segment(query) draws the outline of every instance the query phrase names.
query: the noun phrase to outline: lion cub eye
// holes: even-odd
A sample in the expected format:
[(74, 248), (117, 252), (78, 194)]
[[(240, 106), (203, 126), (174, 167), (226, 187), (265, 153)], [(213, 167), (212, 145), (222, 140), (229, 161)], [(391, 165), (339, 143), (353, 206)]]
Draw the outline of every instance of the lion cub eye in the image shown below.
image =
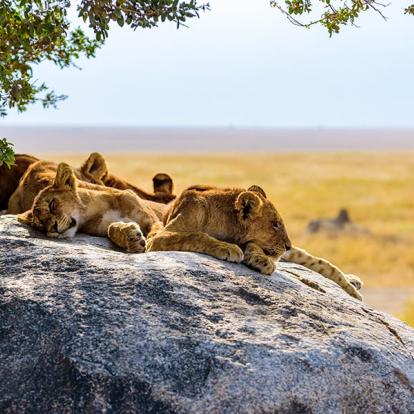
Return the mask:
[(49, 204), (49, 208), (50, 212), (54, 213), (55, 211), (56, 213), (57, 206), (55, 200), (52, 200)]

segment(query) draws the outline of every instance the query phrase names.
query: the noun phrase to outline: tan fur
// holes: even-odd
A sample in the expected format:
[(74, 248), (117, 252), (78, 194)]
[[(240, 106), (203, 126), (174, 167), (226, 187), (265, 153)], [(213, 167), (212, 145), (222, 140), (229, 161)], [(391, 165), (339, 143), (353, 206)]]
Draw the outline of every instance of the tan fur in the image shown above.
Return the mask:
[(173, 193), (173, 182), (170, 176), (164, 173), (159, 173), (154, 176), (153, 181), (154, 193), (151, 194), (129, 183), (121, 178), (114, 175), (109, 172), (104, 157), (99, 153), (92, 153), (86, 162), (82, 165), (80, 170), (84, 177), (93, 182), (110, 187), (124, 190), (127, 189), (131, 190), (141, 198), (147, 200), (149, 200), (160, 203), (168, 203), (177, 197), (171, 193)]
[[(173, 193), (174, 188), (173, 186), (173, 182), (171, 178), (168, 174), (164, 173), (157, 173), (153, 178), (153, 183), (154, 193), (156, 194), (160, 194), (162, 193), (166, 195), (172, 195)], [(175, 199), (175, 196), (172, 198)], [(169, 200), (170, 201), (173, 199)]]
[[(248, 190), (238, 189), (221, 189), (205, 186), (193, 186), (183, 192), (173, 204), (165, 219), (165, 228), (149, 239), (148, 250), (180, 250), (204, 253), (222, 259), (237, 262), (241, 261), (258, 270), (265, 272), (265, 267), (270, 272), (267, 255), (277, 260), (291, 245), (282, 219), (273, 205), (264, 195), (263, 190), (258, 191), (258, 187), (252, 187)], [(259, 256), (266, 259), (264, 264), (258, 257)]]
[(108, 236), (115, 244), (129, 252), (145, 252), (145, 237), (150, 231), (153, 226), (160, 222), (158, 217), (151, 207), (151, 202), (141, 199), (131, 191), (125, 191), (92, 184), (85, 187), (78, 187), (79, 182), (72, 169), (67, 164), (61, 163), (58, 167), (53, 183), (44, 188), (36, 197), (32, 208), (26, 212), (18, 216), (19, 221), (28, 224), (52, 237), (60, 238), (67, 237), (73, 237), (78, 231), (97, 236)]
[[(10, 198), (8, 205), (8, 213), (13, 214), (18, 214), (26, 211), (30, 209), (37, 194), (46, 187), (52, 183), (57, 171), (57, 164), (46, 161), (37, 161), (29, 167), (23, 176), (16, 190)], [(76, 176), (80, 177), (79, 171)]]
[[(360, 279), (347, 277), (336, 267), (327, 261), (313, 256), (303, 250), (292, 247), (282, 219), (274, 206), (260, 187), (252, 186), (248, 190), (238, 189), (219, 189), (207, 186), (194, 186), (184, 191), (178, 199), (170, 206), (143, 200), (131, 191), (122, 191), (79, 181), (70, 167), (65, 164), (60, 164), (53, 183), (41, 191), (35, 200), (32, 209), (19, 216), (19, 220), (43, 231), (50, 237), (71, 237), (79, 230), (92, 235), (107, 236), (120, 247), (131, 252), (142, 252), (145, 245), (144, 236), (148, 237), (148, 251), (171, 250), (188, 251), (204, 253), (220, 259), (244, 264), (265, 274), (272, 274), (275, 269), (275, 260), (282, 259), (303, 265), (338, 283), (351, 296), (361, 299), (360, 295), (351, 282), (356, 286), (361, 284)], [(43, 174), (39, 171), (36, 177), (41, 180)], [(165, 227), (159, 221), (163, 216)]]
[(265, 274), (272, 274), (275, 269), (275, 261), (281, 258), (297, 263), (316, 271), (339, 284), (347, 293), (358, 299), (362, 298), (355, 288), (341, 271), (326, 260), (316, 258), (303, 250), (292, 247), (282, 219), (273, 204), (267, 199), (264, 191), (259, 186), (252, 186), (248, 190), (238, 189), (222, 189), (206, 186), (193, 186), (183, 192), (172, 205), (164, 221), (165, 227), (157, 232), (153, 232), (149, 235), (147, 251), (159, 251), (174, 250), (204, 253), (217, 258), (238, 263), (242, 262), (248, 266)]
[[(27, 169), (20, 181), (19, 185), (10, 198), (7, 209), (10, 214), (17, 214), (25, 212), (31, 208), (35, 198), (38, 193), (53, 182), (57, 169), (57, 164), (52, 162), (44, 161), (38, 161), (32, 163)], [(130, 189), (143, 199), (153, 200), (158, 203), (165, 203), (172, 200), (175, 196), (171, 194), (162, 193), (150, 194), (114, 176), (108, 172), (105, 160), (99, 153), (92, 153), (79, 169), (74, 170), (74, 174), (79, 181), (78, 186), (81, 188), (87, 188), (91, 184), (98, 184), (121, 189)], [(172, 180), (168, 175), (162, 174), (165, 182), (171, 181), (170, 187), (172, 188)], [(154, 206), (159, 211), (160, 207)]]
[(346, 275), (337, 267), (325, 259), (314, 256), (302, 249), (295, 247), (293, 247), (282, 256), (282, 260), (299, 264), (322, 275), (327, 278), (335, 282), (344, 290), (349, 294), (357, 299), (362, 300), (362, 296), (356, 291), (362, 287), (362, 281), (357, 277), (353, 275)]
[(7, 209), (8, 202), (11, 196), (16, 190), (22, 177), (30, 165), (38, 161), (38, 159), (30, 155), (22, 154), (15, 154), (15, 164), (10, 168), (5, 165), (0, 166), (0, 210), (4, 210)]

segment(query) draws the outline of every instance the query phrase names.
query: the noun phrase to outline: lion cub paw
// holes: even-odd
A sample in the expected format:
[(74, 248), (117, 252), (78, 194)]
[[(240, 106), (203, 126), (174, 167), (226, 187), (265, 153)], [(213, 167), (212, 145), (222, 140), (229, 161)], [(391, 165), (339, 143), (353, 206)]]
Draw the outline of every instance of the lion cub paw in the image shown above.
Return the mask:
[(219, 258), (219, 259), (228, 261), (236, 263), (241, 263), (243, 260), (244, 256), (243, 252), (240, 248), (239, 246), (225, 243), (226, 244), (222, 243), (224, 244), (220, 245), (216, 248), (214, 253), (215, 257)]
[(112, 223), (108, 229), (108, 236), (115, 244), (124, 249), (128, 252), (133, 253), (140, 253), (145, 252), (146, 246), (146, 241), (143, 235), (139, 225), (136, 223)]
[(363, 287), (363, 283), (362, 281), (358, 276), (351, 274), (346, 274), (346, 277), (350, 284), (351, 284), (356, 288), (354, 289), (359, 290)]
[(126, 239), (127, 237), (126, 246), (126, 250), (129, 252), (140, 253), (145, 252), (146, 248), (146, 240), (138, 225), (138, 229), (134, 228), (135, 227), (129, 228), (126, 232)]
[(251, 255), (245, 262), (245, 264), (263, 274), (270, 275), (275, 271), (276, 267), (275, 262), (270, 258), (264, 255)]

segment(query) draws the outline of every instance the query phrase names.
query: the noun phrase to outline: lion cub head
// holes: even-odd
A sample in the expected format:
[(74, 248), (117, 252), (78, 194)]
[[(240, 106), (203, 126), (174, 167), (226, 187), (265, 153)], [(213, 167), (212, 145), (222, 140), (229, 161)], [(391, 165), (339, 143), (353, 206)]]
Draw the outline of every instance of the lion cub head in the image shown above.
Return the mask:
[(267, 255), (278, 258), (291, 248), (292, 245), (288, 235), (283, 221), (280, 215), (271, 201), (268, 200), (264, 191), (259, 186), (253, 185), (248, 190), (240, 193), (237, 197), (235, 204), (238, 216), (238, 220), (242, 227), (242, 243), (253, 242), (260, 246)]
[(41, 191), (36, 197), (33, 204), (32, 209), (22, 214), (18, 215), (18, 220), (24, 224), (28, 224), (37, 229), (47, 234), (48, 237), (62, 238), (67, 237), (73, 237), (76, 233), (79, 223), (80, 214), (82, 210), (83, 206), (78, 194), (77, 189), (76, 178), (71, 167), (64, 163), (58, 165), (56, 176), (53, 183)]

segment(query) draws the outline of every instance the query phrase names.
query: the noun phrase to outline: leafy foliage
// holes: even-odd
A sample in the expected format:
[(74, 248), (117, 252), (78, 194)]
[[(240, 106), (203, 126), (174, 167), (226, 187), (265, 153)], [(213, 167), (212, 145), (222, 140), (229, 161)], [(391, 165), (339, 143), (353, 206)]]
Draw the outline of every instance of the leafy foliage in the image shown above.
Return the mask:
[[(276, 8), (286, 15), (289, 21), (294, 24), (302, 27), (309, 28), (314, 25), (319, 24), (326, 27), (330, 36), (335, 33), (339, 33), (342, 26), (349, 24), (354, 25), (356, 20), (362, 13), (370, 10), (379, 14), (382, 18), (387, 19), (381, 10), (388, 5), (375, 0), (353, 0), (349, 1), (343, 0), (321, 0), (312, 2), (311, 0), (284, 0), (284, 4), (276, 0), (271, 0), (271, 6)], [(414, 4), (405, 9), (406, 14), (414, 14)], [(298, 19), (305, 15), (312, 16), (317, 15), (306, 22)]]
[(186, 19), (198, 16), (199, 11), (207, 9), (209, 5), (198, 5), (196, 0), (183, 1), (177, 0), (79, 0), (75, 3), (79, 16), (87, 23), (94, 33), (91, 38), (79, 27), (72, 27), (67, 15), (71, 4), (70, 0), (1, 0), (0, 5), (0, 116), (6, 116), (9, 108), (15, 108), (19, 111), (25, 111), (28, 105), (38, 101), (45, 107), (54, 106), (67, 97), (49, 90), (45, 83), (39, 83), (33, 79), (33, 66), (44, 61), (50, 61), (61, 68), (75, 66), (75, 62), (82, 54), (88, 58), (94, 57), (97, 50), (108, 36), (111, 20), (121, 26), (128, 25), (134, 29), (139, 27), (148, 28), (156, 26), (159, 21), (173, 21), (179, 26), (185, 23)]
[[(108, 37), (112, 21), (122, 27), (126, 25), (133, 29), (154, 27), (160, 22), (171, 21), (179, 27), (185, 24), (187, 19), (198, 17), (200, 12), (209, 9), (209, 4), (198, 2), (202, 0), (73, 0), (71, 5), (71, 0), (0, 0), (0, 116), (5, 116), (10, 108), (15, 108), (19, 111), (25, 111), (28, 105), (38, 101), (45, 107), (55, 106), (67, 96), (50, 91), (45, 83), (34, 80), (32, 66), (48, 60), (61, 68), (75, 66), (75, 62), (82, 54), (88, 58), (94, 57), (97, 50)], [(373, 10), (382, 15), (381, 9), (384, 5), (375, 0), (309, 0), (281, 0), (284, 4), (276, 0), (270, 0), (271, 5), (284, 13), (292, 23), (305, 27), (320, 24), (326, 27), (330, 35), (339, 32), (341, 27), (347, 24), (353, 24), (362, 12)], [(69, 21), (68, 12), (71, 7), (76, 8), (80, 23), (88, 25), (92, 34), (88, 37), (83, 30)], [(298, 18), (315, 13), (319, 17), (304, 23)], [(414, 4), (405, 9), (406, 14), (414, 14)]]
[(405, 9), (405, 14), (409, 14), (414, 15), (414, 4), (410, 6)]
[(20, 111), (24, 111), (29, 104), (40, 101), (44, 107), (55, 106), (57, 102), (66, 97), (62, 95), (56, 95), (53, 91), (49, 91), (44, 83), (39, 84), (33, 80), (32, 65), (48, 60), (63, 68), (74, 64), (74, 60), (84, 53), (89, 57), (93, 56), (99, 43), (86, 37), (80, 28), (70, 30), (67, 15), (69, 0), (36, 1), (22, 0), (3, 0), (0, 5), (0, 115), (6, 115), (7, 109), (15, 107)]
[(109, 25), (111, 21), (116, 21), (120, 27), (127, 25), (134, 29), (139, 28), (151, 28), (155, 26), (160, 22), (170, 21), (176, 23), (177, 27), (185, 23), (187, 18), (199, 17), (199, 12), (209, 9), (209, 4), (198, 4), (197, 0), (182, 1), (177, 0), (82, 0), (78, 8), (79, 14), (85, 22), (88, 21), (90, 26), (96, 34), (98, 40), (108, 38)]
[(0, 167), (4, 164), (8, 167), (10, 168), (14, 163), (14, 152), (12, 146), (14, 145), (10, 143), (4, 138), (0, 140)]

